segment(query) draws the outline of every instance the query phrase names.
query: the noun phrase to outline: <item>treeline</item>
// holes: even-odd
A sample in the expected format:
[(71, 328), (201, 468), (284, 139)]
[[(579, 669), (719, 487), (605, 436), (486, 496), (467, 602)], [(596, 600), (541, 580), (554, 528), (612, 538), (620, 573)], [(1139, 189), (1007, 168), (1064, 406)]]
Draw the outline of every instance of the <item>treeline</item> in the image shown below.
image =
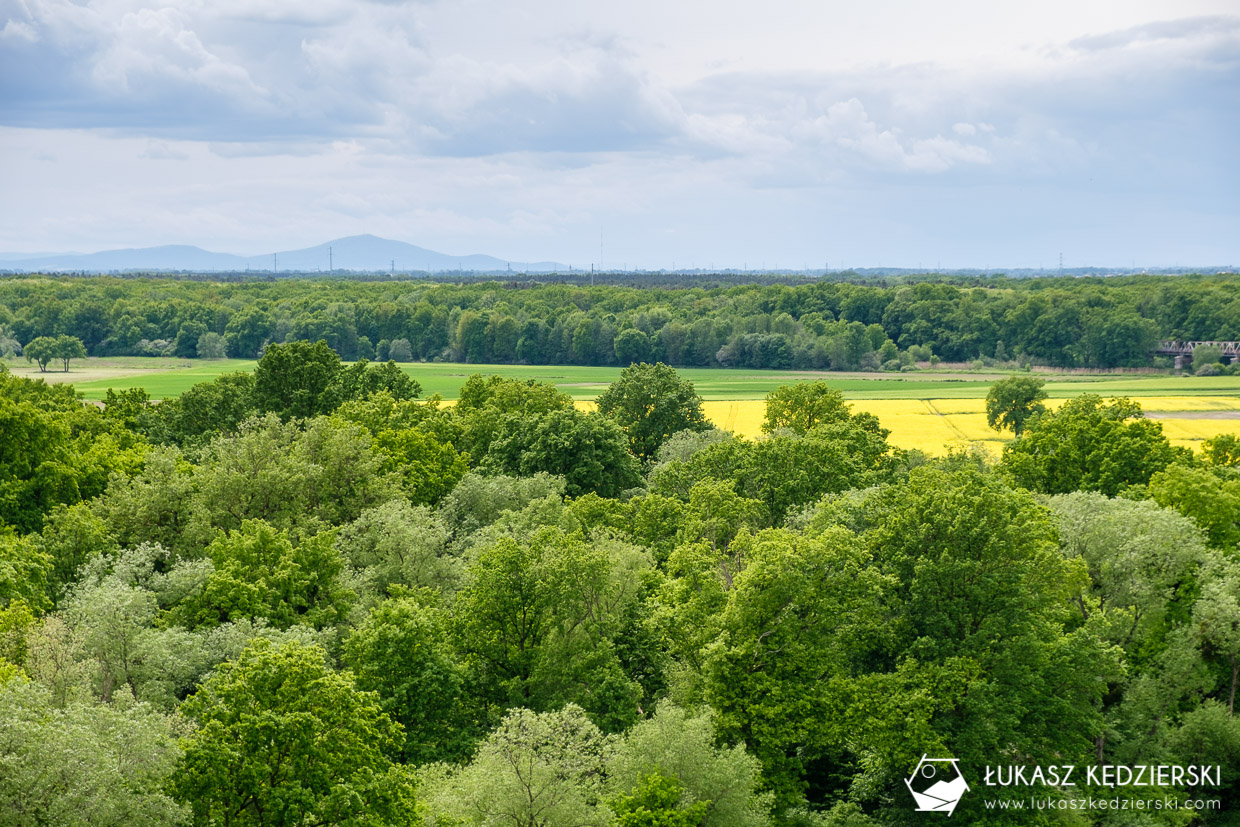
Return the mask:
[(499, 282), (444, 284), (421, 282), (379, 283), (329, 279), (240, 284), (216, 284), (170, 280), (9, 278), (0, 280), (0, 352), (15, 353), (35, 338), (67, 335), (81, 339), (90, 354), (257, 358), (269, 343), (324, 340), (343, 358), (542, 364), (620, 365), (657, 360), (677, 366), (822, 369), (908, 369), (925, 360), (1010, 362), (1098, 368), (1160, 364), (1153, 353), (1158, 339), (1237, 340), (1240, 334), (1240, 277), (1209, 276), (976, 280), (973, 284), (925, 282), (887, 286), (836, 281), (799, 285), (751, 285), (723, 288), (649, 289)]
[[(903, 782), (924, 754), (956, 757), (972, 787), (956, 813), (967, 824), (1028, 824), (1028, 814), (987, 808), (984, 799), (1139, 798), (1148, 825), (1186, 823), (1166, 802), (1219, 799), (1199, 823), (1223, 825), (1240, 802), (1240, 635), (1240, 440), (1219, 436), (1200, 457), (1173, 446), (1133, 402), (1084, 396), (1047, 412), (1031, 379), (1011, 381), (992, 397), (995, 422), (1021, 431), (997, 464), (967, 453), (936, 459), (891, 447), (879, 423), (820, 382), (783, 387), (768, 396), (763, 438), (752, 442), (709, 427), (693, 387), (665, 365), (631, 365), (587, 413), (549, 384), (473, 375), (454, 406), (418, 399), (420, 387), (392, 364), (344, 364), (326, 344), (271, 344), (253, 374), (226, 375), (156, 406), (139, 389), (110, 394), (104, 409), (82, 405), (69, 387), (0, 375), (0, 811), (12, 825), (597, 825), (601, 827), (859, 827), (923, 823)], [(1221, 784), (1194, 788), (992, 788), (979, 783), (985, 765), (1220, 765)], [(1077, 812), (1073, 823), (1116, 824), (1109, 813)]]

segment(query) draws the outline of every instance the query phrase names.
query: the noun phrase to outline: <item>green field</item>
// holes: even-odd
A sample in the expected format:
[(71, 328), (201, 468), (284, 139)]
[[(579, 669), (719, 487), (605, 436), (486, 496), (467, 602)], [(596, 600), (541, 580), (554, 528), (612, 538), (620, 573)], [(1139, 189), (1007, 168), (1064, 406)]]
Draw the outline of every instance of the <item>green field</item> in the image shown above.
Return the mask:
[[(929, 371), (905, 374), (868, 374), (802, 371), (770, 371), (688, 368), (678, 371), (692, 382), (705, 400), (761, 399), (772, 389), (788, 382), (823, 379), (852, 399), (965, 399), (985, 397), (990, 384), (1008, 374), (1002, 372), (981, 373)], [(24, 361), (8, 360), (7, 367), (16, 374), (45, 378), (53, 382), (71, 382), (89, 399), (102, 399), (109, 388), (143, 387), (155, 399), (174, 397), (198, 382), (210, 381), (223, 373), (254, 370), (254, 360), (228, 360), (212, 362), (164, 359), (152, 357), (95, 358), (72, 364), (69, 374), (54, 371), (43, 374)], [(621, 373), (619, 367), (493, 365), (448, 363), (410, 363), (401, 367), (422, 385), (425, 396), (436, 393), (453, 400), (467, 377), (475, 373), (494, 374), (552, 382), (578, 400), (592, 400)], [(1052, 398), (1065, 398), (1087, 393), (1139, 396), (1240, 396), (1240, 377), (1200, 377), (1157, 375), (1116, 375), (1038, 374), (1047, 381), (1046, 389)]]

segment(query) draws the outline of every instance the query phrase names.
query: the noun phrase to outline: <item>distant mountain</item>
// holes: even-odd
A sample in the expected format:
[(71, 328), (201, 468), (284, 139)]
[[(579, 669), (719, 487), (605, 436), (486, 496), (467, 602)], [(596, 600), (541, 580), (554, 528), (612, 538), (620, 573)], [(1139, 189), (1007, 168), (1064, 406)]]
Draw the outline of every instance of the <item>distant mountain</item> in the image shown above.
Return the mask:
[(550, 261), (532, 262), (509, 261), (482, 254), (452, 256), (410, 244), (369, 235), (360, 235), (335, 240), (313, 247), (254, 256), (243, 256), (207, 251), (194, 246), (180, 245), (112, 250), (88, 254), (0, 254), (0, 270), (27, 271), (121, 272), (128, 271), (261, 271), (276, 268), (281, 272), (372, 271), (452, 271), (499, 272), (507, 271), (550, 272), (568, 269), (565, 265)]

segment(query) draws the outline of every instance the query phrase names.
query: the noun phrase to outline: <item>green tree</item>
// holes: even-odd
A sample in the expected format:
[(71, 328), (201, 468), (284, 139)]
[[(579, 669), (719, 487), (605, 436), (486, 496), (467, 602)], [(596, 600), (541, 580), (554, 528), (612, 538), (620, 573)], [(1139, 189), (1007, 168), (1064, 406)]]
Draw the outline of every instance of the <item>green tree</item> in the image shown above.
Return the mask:
[[(671, 810), (668, 821), (632, 822), (636, 824), (681, 824), (685, 813), (694, 812), (698, 819), (686, 823), (706, 827), (762, 827), (769, 823), (770, 794), (761, 792), (762, 780), (758, 761), (741, 746), (719, 746), (709, 712), (692, 714), (664, 700), (651, 716), (637, 723), (626, 732), (609, 757), (607, 768), (607, 788), (615, 795), (628, 796), (637, 807), (652, 810)], [(619, 815), (627, 808), (622, 804), (614, 807)], [(647, 782), (652, 777), (657, 781), (652, 785)]]
[(182, 707), (180, 713), (196, 725), (184, 741), (185, 754), (169, 785), (175, 796), (190, 806), (196, 823), (214, 825), (416, 825), (420, 820), (409, 773), (390, 759), (403, 741), (402, 729), (383, 712), (378, 695), (355, 688), (352, 673), (332, 671), (321, 648), (292, 642), (277, 647), (261, 639), (246, 649), (235, 662), (223, 664)]
[(41, 372), (46, 372), (46, 367), (53, 359), (58, 358), (58, 351), (56, 339), (48, 336), (40, 336), (27, 343), (22, 352), (28, 362), (36, 362), (39, 366)]
[(413, 361), (413, 352), (409, 340), (404, 338), (398, 338), (390, 342), (387, 355), (388, 360), (399, 362), (409, 362)]
[(387, 600), (373, 609), (347, 639), (344, 649), (344, 662), (355, 674), (358, 688), (378, 694), (385, 712), (403, 726), (405, 738), (401, 759), (410, 764), (457, 760), (464, 756), (472, 745), (472, 727), (464, 709), (464, 671), (456, 662), (446, 644), (447, 632), (441, 612), (420, 606), (413, 598)]
[(685, 802), (683, 788), (677, 780), (655, 772), (645, 775), (630, 795), (619, 795), (612, 800), (611, 806), (617, 817), (618, 827), (700, 827), (710, 806), (710, 801)]
[(177, 612), (191, 625), (213, 625), (245, 618), (261, 618), (282, 629), (298, 622), (318, 629), (342, 620), (354, 596), (342, 584), (343, 559), (334, 545), (334, 535), (329, 533), (303, 539), (295, 545), (286, 532), (277, 531), (263, 521), (245, 520), (239, 529), (219, 537), (207, 547), (206, 554), (215, 565), (201, 592), (184, 600)]
[(206, 360), (221, 360), (226, 358), (227, 344), (225, 338), (219, 334), (212, 331), (205, 331), (198, 337), (195, 350), (197, 357)]
[(711, 428), (702, 411), (702, 401), (688, 380), (681, 379), (674, 369), (662, 363), (653, 364), (641, 363), (624, 368), (619, 377), (596, 399), (599, 413), (617, 423), (627, 435), (630, 449), (634, 455), (644, 460), (652, 460), (659, 448), (672, 434), (685, 430), (704, 431)]
[(1158, 423), (1144, 418), (1138, 404), (1126, 398), (1107, 400), (1091, 393), (1065, 402), (1057, 411), (1040, 415), (1029, 423), (1019, 439), (1005, 447), (1001, 464), (1017, 483), (1031, 490), (1049, 494), (1068, 493), (1077, 490), (1098, 491), (1113, 497), (1130, 486), (1146, 486), (1152, 475), (1180, 459), (1189, 460), (1192, 452), (1171, 446)]
[(649, 337), (643, 332), (633, 328), (622, 330), (614, 339), (614, 347), (616, 359), (619, 364), (627, 366), (635, 364), (648, 362), (651, 357), (652, 349)]
[(613, 822), (614, 814), (601, 800), (606, 738), (577, 705), (569, 704), (559, 711), (539, 714), (525, 709), (512, 710), (483, 744), (471, 764), (453, 773), (432, 772), (425, 781), (431, 813), (468, 825), (512, 824), (521, 827), (605, 827)]
[(315, 343), (297, 342), (269, 345), (255, 370), (254, 399), (259, 410), (278, 413), (283, 419), (306, 418), (331, 412), (340, 401), (334, 392), (341, 369), (340, 357), (322, 339)]
[(104, 827), (152, 827), (187, 823), (188, 810), (165, 793), (164, 787), (180, 755), (172, 721), (144, 704), (130, 702), (107, 705), (77, 702), (60, 708), (47, 688), (22, 677), (0, 680), (0, 808), (6, 824), (15, 827), (57, 827), (88, 824)]
[(491, 444), (482, 463), (485, 470), (527, 476), (541, 472), (561, 476), (566, 480), (566, 494), (573, 497), (592, 492), (605, 497), (615, 497), (625, 490), (639, 486), (641, 482), (638, 463), (628, 450), (624, 433), (615, 423), (599, 414), (571, 409), (552, 411), (532, 421), (516, 415), (505, 417), (500, 424), (500, 435)]
[(380, 595), (387, 594), (392, 587), (439, 590), (445, 593), (454, 593), (460, 573), (460, 560), (447, 551), (451, 533), (442, 516), (423, 506), (415, 506), (404, 500), (394, 500), (364, 511), (354, 522), (339, 528), (337, 544), (351, 566), (363, 575), (368, 587)]
[(67, 335), (60, 335), (55, 339), (54, 356), (63, 363), (64, 372), (68, 372), (69, 362), (73, 359), (83, 359), (87, 357), (87, 352), (85, 346), (81, 340), (73, 336)]
[(825, 382), (817, 381), (784, 385), (767, 394), (765, 401), (766, 411), (762, 429), (765, 433), (771, 433), (781, 428), (789, 428), (799, 434), (804, 434), (817, 425), (847, 421), (850, 415), (849, 407), (845, 402), (842, 393), (832, 388)]
[(1152, 476), (1149, 485), (1150, 496), (1160, 505), (1173, 508), (1193, 520), (1206, 534), (1211, 545), (1224, 550), (1234, 550), (1240, 542), (1240, 477), (1227, 480), (1222, 479), (1209, 469), (1173, 464)]
[(1223, 434), (1203, 441), (1202, 446), (1205, 461), (1211, 465), (1221, 467), (1240, 467), (1240, 438), (1233, 434)]
[(527, 543), (505, 537), (479, 552), (453, 608), (454, 635), (486, 701), (502, 709), (513, 705), (550, 710), (570, 701), (582, 705), (606, 730), (620, 730), (635, 718), (642, 688), (623, 671), (614, 643), (623, 630), (626, 610), (637, 599), (644, 572), (650, 568), (649, 555), (635, 547), (613, 541), (587, 543), (578, 535), (566, 535), (556, 528), (539, 528)]
[(1192, 356), (1192, 366), (1195, 371), (1207, 365), (1216, 364), (1221, 361), (1222, 351), (1218, 345), (1199, 345), (1193, 349)]
[(1047, 397), (1043, 380), (1037, 378), (1014, 376), (1008, 379), (999, 381), (992, 385), (986, 397), (986, 408), (988, 424), (997, 431), (1010, 430), (1019, 438), (1028, 421), (1033, 417), (1046, 412), (1044, 401)]

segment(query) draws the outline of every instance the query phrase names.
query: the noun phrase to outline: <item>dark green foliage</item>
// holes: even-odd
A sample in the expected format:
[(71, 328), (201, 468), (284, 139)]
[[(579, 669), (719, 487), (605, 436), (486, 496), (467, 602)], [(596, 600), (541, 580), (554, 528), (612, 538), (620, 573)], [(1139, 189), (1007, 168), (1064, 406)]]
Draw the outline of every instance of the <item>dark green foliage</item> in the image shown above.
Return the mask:
[(323, 534), (301, 540), (295, 544), (285, 532), (278, 532), (262, 521), (244, 521), (239, 529), (216, 539), (205, 551), (214, 566), (201, 591), (185, 599), (177, 611), (187, 627), (208, 626), (245, 619), (261, 619), (282, 630), (296, 623), (318, 628), (341, 622), (354, 596), (341, 583), (343, 560), (335, 547), (333, 534)]
[(231, 373), (222, 375), (212, 381), (196, 384), (176, 398), (163, 401), (150, 412), (149, 434), (157, 441), (185, 446), (200, 445), (221, 434), (235, 432), (241, 423), (258, 411), (254, 396), (255, 376), (249, 373)]
[(1025, 425), (1033, 416), (1045, 413), (1047, 408), (1042, 404), (1047, 397), (1042, 380), (1032, 377), (1013, 377), (997, 382), (992, 386), (986, 397), (986, 408), (988, 424), (996, 430), (1011, 430), (1016, 437), (1020, 437)]
[(642, 460), (652, 460), (659, 448), (671, 435), (682, 431), (705, 431), (711, 427), (702, 413), (701, 401), (691, 382), (681, 379), (671, 367), (662, 363), (652, 364), (642, 363), (629, 366), (597, 399), (598, 412), (619, 425), (628, 436), (630, 452)]
[(625, 490), (639, 486), (641, 482), (638, 463), (628, 451), (624, 433), (616, 424), (598, 414), (569, 409), (553, 411), (532, 422), (513, 417), (503, 420), (500, 436), (493, 441), (483, 461), (484, 467), (492, 471), (523, 476), (546, 473), (563, 477), (566, 482), (566, 493), (571, 497), (593, 492), (605, 497), (615, 497)]
[(1086, 394), (1066, 402), (1057, 411), (1040, 414), (1029, 421), (1021, 437), (1004, 449), (1003, 466), (1021, 486), (1047, 494), (1067, 493), (1075, 490), (1096, 491), (1115, 496), (1130, 486), (1145, 486), (1153, 475), (1179, 459), (1191, 459), (1191, 452), (1171, 446), (1163, 435), (1160, 423), (1144, 419), (1139, 405), (1125, 398), (1106, 401), (1096, 395)]
[(292, 342), (284, 345), (274, 344), (268, 346), (255, 370), (254, 399), (258, 410), (278, 413), (283, 419), (296, 418), (307, 418), (331, 412), (341, 400), (334, 392), (341, 364), (339, 355), (321, 340), (313, 344), (306, 342)]
[(373, 609), (349, 637), (344, 648), (344, 662), (354, 672), (358, 689), (377, 692), (385, 712), (403, 726), (405, 738), (401, 754), (406, 763), (422, 764), (434, 761), (451, 761), (462, 757), (472, 743), (473, 723), (468, 716), (463, 696), (465, 672), (455, 661), (449, 648), (444, 613), (421, 606), (415, 600), (404, 598), (386, 601)]
[[(984, 279), (892, 284), (825, 282), (795, 286), (754, 284), (703, 289), (700, 282), (678, 284), (676, 289), (543, 285), (516, 292), (495, 281), (462, 284), (364, 283), (345, 279), (226, 284), (188, 281), (136, 282), (103, 277), (33, 284), (19, 277), (0, 284), (0, 302), (16, 340), (28, 346), (35, 338), (68, 335), (82, 339), (91, 355), (138, 354), (141, 340), (169, 340), (178, 356), (193, 356), (202, 335), (222, 335), (231, 357), (254, 359), (272, 342), (322, 339), (345, 359), (372, 358), (362, 347), (363, 339), (375, 344), (380, 361), (449, 358), (475, 363), (606, 364), (659, 361), (678, 366), (738, 366), (752, 368), (876, 369), (884, 362), (926, 360), (933, 355), (952, 362), (1007, 355), (1059, 366), (1111, 367), (1150, 364), (1156, 339), (1229, 340), (1240, 338), (1240, 303), (1234, 275), (1201, 277)], [(899, 348), (897, 361), (887, 343)]]

